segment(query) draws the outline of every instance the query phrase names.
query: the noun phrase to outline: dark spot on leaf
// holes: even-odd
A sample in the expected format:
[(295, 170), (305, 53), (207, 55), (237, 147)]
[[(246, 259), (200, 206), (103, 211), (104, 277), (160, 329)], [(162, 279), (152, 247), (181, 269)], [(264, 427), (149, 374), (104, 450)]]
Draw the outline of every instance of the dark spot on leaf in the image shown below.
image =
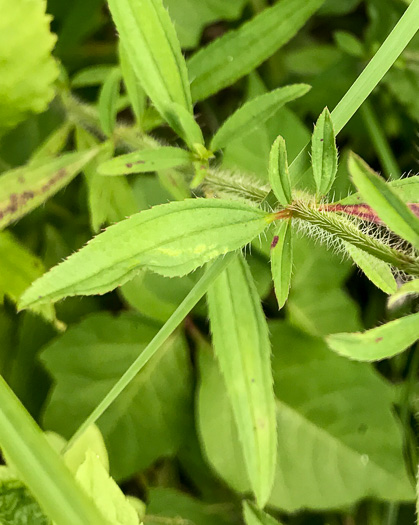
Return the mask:
[(383, 337), (378, 337), (375, 339), (375, 343), (378, 343), (382, 341), (383, 339)]
[(18, 178), (18, 182), (22, 184), (26, 183), (25, 182), (25, 179), (23, 175), (20, 175)]
[(126, 167), (129, 168), (130, 168), (134, 165), (131, 163), (126, 163)]
[[(139, 160), (134, 163), (136, 164), (145, 164), (145, 161), (143, 160)], [(152, 166), (154, 163), (155, 162), (151, 162)]]
[(253, 378), (251, 378), (251, 382), (254, 383), (255, 381), (255, 379)]
[(274, 237), (271, 244), (271, 249), (275, 248), (278, 242), (279, 238), (278, 236), (274, 236)]
[(325, 141), (323, 140), (325, 139), (320, 139), (321, 142)]
[(364, 423), (363, 423), (359, 425), (357, 431), (359, 432), (357, 433), (366, 434), (364, 433), (368, 430), (368, 426)]

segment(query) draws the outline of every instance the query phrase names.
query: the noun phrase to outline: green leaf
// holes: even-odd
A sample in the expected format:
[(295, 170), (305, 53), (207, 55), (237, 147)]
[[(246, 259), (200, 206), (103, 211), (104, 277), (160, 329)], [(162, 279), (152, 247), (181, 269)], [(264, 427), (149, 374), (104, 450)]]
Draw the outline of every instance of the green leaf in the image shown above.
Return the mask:
[(292, 233), (291, 220), (282, 220), (279, 225), (273, 238), (271, 249), (271, 270), (274, 283), (275, 291), (279, 309), (283, 307), (288, 297), (291, 284), (291, 278), (293, 262), (292, 239)]
[(141, 126), (142, 121), (146, 105), (146, 95), (133, 69), (126, 51), (121, 44), (119, 47), (119, 57), (123, 81), (137, 122)]
[(25, 308), (31, 305), (46, 303), (72, 295), (88, 295), (105, 293), (126, 282), (137, 274), (139, 270), (146, 267), (164, 276), (182, 276), (222, 254), (241, 248), (262, 232), (267, 227), (271, 214), (238, 202), (209, 199), (189, 199), (182, 202), (171, 202), (137, 214), (110, 227), (93, 239), (79, 251), (51, 270), (33, 284), (21, 298), (20, 307)]
[(391, 267), (383, 261), (349, 243), (345, 243), (345, 249), (353, 260), (371, 281), (386, 294), (394, 294), (397, 290), (397, 284), (391, 270)]
[(268, 170), (270, 183), (273, 191), (279, 202), (283, 207), (287, 207), (292, 202), (291, 184), (288, 167), (287, 153), (285, 141), (282, 136), (278, 136), (271, 147), (269, 159), (269, 166)]
[(2, 35), (0, 47), (0, 130), (3, 131), (14, 127), (32, 113), (40, 113), (46, 110), (54, 95), (53, 85), (58, 76), (59, 70), (51, 52), (57, 38), (50, 32), (49, 25), (51, 17), (45, 14), (46, 2), (27, 0), (12, 3), (8, 0), (0, 0), (1, 24), (0, 30)]
[(388, 226), (392, 230), (398, 235), (412, 243), (417, 248), (419, 248), (419, 219), (414, 214), (380, 177), (359, 157), (352, 153), (348, 163), (348, 167), (354, 182), (367, 203), (376, 211), (379, 216)]
[(193, 152), (195, 144), (204, 145), (204, 140), (201, 128), (199, 126), (191, 113), (178, 103), (173, 102), (167, 106), (166, 117), (167, 121), (172, 128), (184, 141)]
[(109, 477), (108, 473), (99, 459), (90, 449), (86, 454), (86, 458), (83, 464), (79, 468), (76, 475), (76, 479), (108, 519), (114, 525), (139, 525), (139, 519), (136, 511), (125, 496), (113, 479)]
[(43, 159), (39, 162), (14, 169), (3, 173), (0, 177), (0, 229), (17, 220), (40, 205), (71, 181), (98, 152), (97, 147), (91, 150), (74, 153), (67, 153), (56, 159)]
[(71, 84), (71, 88), (80, 88), (84, 87), (100, 85), (104, 83), (109, 75), (111, 73), (115, 70), (116, 66), (112, 65), (101, 65), (99, 66), (90, 66), (79, 71), (72, 77)]
[(407, 295), (414, 294), (419, 294), (419, 279), (415, 279), (415, 280), (404, 283), (388, 300), (388, 308), (392, 308), (399, 299)]
[(233, 140), (237, 140), (251, 132), (267, 120), (281, 107), (285, 104), (302, 96), (309, 91), (310, 86), (303, 84), (296, 84), (283, 87), (262, 95), (258, 96), (247, 102), (227, 119), (213, 137), (210, 148), (212, 150), (216, 150), (220, 149)]
[(400, 353), (413, 344), (419, 339), (419, 312), (390, 322), (362, 333), (342, 333), (330, 335), (326, 340), (330, 348), (339, 354), (358, 361), (376, 361), (392, 357)]
[[(174, 454), (184, 438), (184, 432), (189, 415), (191, 388), (191, 374), (187, 347), (184, 338), (178, 333), (166, 340), (147, 365), (124, 390), (98, 421), (98, 425), (104, 437), (110, 458), (111, 474), (118, 479), (126, 479), (136, 472), (146, 468), (160, 457)], [(55, 384), (46, 407), (44, 418), (45, 427), (55, 431), (68, 438), (86, 418), (146, 347), (158, 330), (158, 325), (142, 320), (138, 314), (124, 314), (118, 317), (103, 313), (91, 315), (50, 344), (41, 354), (41, 359), (54, 379)]]
[(191, 154), (184, 149), (173, 147), (161, 147), (156, 149), (144, 149), (130, 153), (118, 156), (99, 165), (98, 172), (102, 175), (124, 175), (134, 173), (143, 173), (157, 171), (179, 166), (191, 165), (192, 161)]
[[(276, 403), (278, 442), (278, 457), (273, 490), (268, 502), (269, 507), (293, 513), (297, 510), (339, 508), (352, 505), (366, 496), (393, 501), (412, 501), (414, 493), (404, 464), (402, 430), (393, 410), (394, 390), (368, 363), (355, 363), (336, 355), (328, 349), (323, 340), (306, 335), (283, 321), (269, 323), (273, 347), (273, 368)], [(206, 458), (219, 475), (236, 491), (247, 493), (251, 487), (244, 470), (244, 458), (240, 449), (238, 435), (224, 382), (215, 361), (207, 351), (199, 355), (198, 428)]]
[(100, 511), (77, 483), (57, 452), (50, 446), (46, 438), (2, 377), (0, 377), (0, 404), (2, 408), (0, 412), (0, 446), (4, 454), (13, 465), (22, 480), (36, 499), (49, 518), (63, 525), (83, 525), (87, 523), (98, 523), (111, 525), (107, 518)]
[(99, 429), (96, 425), (91, 425), (77, 441), (63, 454), (65, 463), (74, 475), (85, 460), (87, 451), (94, 452), (96, 458), (101, 462), (106, 472), (109, 472), (109, 462), (107, 450), (103, 437)]
[(58, 155), (63, 150), (66, 145), (71, 132), (72, 132), (74, 125), (72, 122), (66, 121), (50, 134), (47, 138), (31, 155), (31, 163), (37, 162)]
[(121, 71), (116, 67), (106, 78), (99, 95), (98, 107), (100, 124), (103, 131), (107, 136), (111, 136), (115, 126), (118, 110), (117, 106), (118, 102), (121, 78)]
[(265, 505), (271, 491), (276, 459), (275, 417), (270, 364), (270, 345), (267, 324), (250, 271), (244, 259), (238, 255), (208, 291), (209, 316), (215, 353), (226, 384), (228, 393), (238, 430), (240, 442), (244, 455), (246, 468), (252, 489), (260, 506)]
[(243, 505), (243, 513), (246, 525), (280, 525), (280, 523), (271, 516), (256, 507), (250, 502), (244, 500)]
[(248, 22), (244, 23), (240, 28), (227, 33), (193, 55), (188, 62), (188, 67), (193, 100), (197, 101), (205, 99), (230, 85), (256, 68), (266, 60), (291, 39), (322, 4), (325, 0), (281, 0), (273, 6), (268, 8)]
[(174, 28), (167, 12), (160, 0), (108, 0), (110, 10), (120, 36), (120, 41), (126, 52), (132, 67), (137, 77), (147, 94), (163, 117), (167, 119), (167, 108), (173, 102), (178, 104), (192, 114), (192, 103), (186, 66)]
[(330, 190), (334, 181), (337, 172), (338, 158), (335, 136), (332, 119), (329, 111), (326, 107), (317, 120), (312, 137), (312, 144), (311, 153), (313, 173), (318, 196), (326, 195)]
[[(405, 178), (392, 181), (386, 183), (401, 200), (406, 203), (419, 203), (419, 176), (416, 175)], [(361, 204), (366, 202), (362, 195), (359, 193), (354, 193), (339, 201), (338, 202), (345, 205), (354, 204)]]

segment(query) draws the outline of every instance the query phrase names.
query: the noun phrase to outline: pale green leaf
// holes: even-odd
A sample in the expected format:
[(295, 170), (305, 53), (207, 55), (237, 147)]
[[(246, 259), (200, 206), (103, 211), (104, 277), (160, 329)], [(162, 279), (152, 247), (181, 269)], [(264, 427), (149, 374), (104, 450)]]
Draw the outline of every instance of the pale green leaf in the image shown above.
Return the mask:
[(139, 525), (139, 519), (136, 511), (125, 496), (114, 480), (110, 478), (106, 470), (100, 460), (93, 451), (89, 450), (86, 453), (86, 459), (79, 468), (76, 474), (76, 479), (102, 512), (113, 525)]
[(270, 214), (251, 206), (236, 202), (211, 199), (190, 199), (180, 202), (173, 202), (155, 207), (137, 214), (110, 227), (90, 241), (79, 251), (51, 270), (33, 284), (21, 298), (20, 307), (25, 308), (31, 305), (46, 303), (72, 295), (102, 294), (123, 284), (136, 275), (140, 269), (147, 268), (166, 276), (182, 276), (220, 255), (241, 248), (264, 230), (271, 219)]
[(419, 313), (417, 313), (391, 321), (385, 324), (362, 333), (339, 333), (328, 336), (326, 340), (330, 348), (341, 355), (359, 361), (376, 361), (392, 357), (400, 353), (413, 344), (419, 339)]
[(237, 256), (211, 287), (208, 292), (209, 317), (215, 353), (226, 384), (245, 460), (245, 466), (252, 489), (260, 506), (265, 505), (271, 491), (276, 460), (276, 449), (275, 414), (270, 363), (270, 345), (267, 324), (250, 271), (245, 261), (241, 256)]
[(269, 181), (273, 191), (279, 202), (283, 207), (287, 207), (292, 202), (291, 184), (288, 167), (287, 153), (285, 141), (282, 136), (278, 136), (271, 147), (269, 159), (269, 166), (268, 170), (269, 176)]
[(303, 84), (296, 84), (283, 87), (256, 97), (247, 102), (227, 119), (213, 137), (210, 147), (211, 150), (217, 150), (226, 146), (229, 142), (241, 138), (251, 132), (267, 120), (281, 107), (285, 104), (297, 98), (302, 96), (309, 91), (310, 86)]
[(51, 17), (45, 13), (47, 3), (43, 1), (23, 0), (14, 3), (7, 0), (0, 0), (0, 32), (1, 36), (0, 51), (0, 130), (6, 130), (14, 127), (31, 114), (45, 111), (54, 94), (53, 84), (58, 76), (59, 70), (51, 52), (57, 39), (50, 31), (49, 24)]
[(67, 153), (56, 159), (42, 159), (38, 162), (8, 171), (0, 175), (0, 229), (17, 220), (44, 202), (71, 181), (98, 152), (97, 148), (87, 151), (72, 153)]
[(96, 457), (102, 464), (106, 472), (109, 472), (109, 462), (107, 450), (103, 437), (99, 429), (96, 425), (91, 425), (76, 441), (70, 448), (66, 450), (63, 456), (65, 463), (72, 473), (75, 474), (86, 458), (86, 453), (89, 451), (94, 453)]
[[(322, 339), (309, 336), (285, 323), (276, 321), (269, 324), (273, 345), (273, 367), (276, 402), (278, 443), (278, 457), (273, 490), (268, 502), (269, 507), (289, 512), (305, 509), (328, 509), (350, 506), (367, 496), (392, 501), (412, 501), (414, 494), (404, 463), (402, 431), (393, 411), (394, 391), (368, 363), (355, 363), (336, 355), (329, 350)], [(244, 458), (240, 449), (238, 435), (224, 382), (216, 362), (208, 352), (201, 352), (199, 360), (200, 383), (198, 393), (198, 428), (203, 449), (207, 459), (216, 472), (233, 488), (240, 493), (249, 493), (250, 487), (244, 467)]]
[(376, 211), (378, 215), (387, 225), (392, 230), (398, 235), (412, 243), (417, 248), (419, 248), (419, 219), (391, 189), (380, 176), (375, 173), (361, 158), (352, 153), (348, 163), (348, 167), (355, 184), (367, 203)]
[(253, 504), (247, 501), (243, 501), (243, 514), (245, 521), (246, 525), (280, 525), (280, 523), (268, 514), (259, 509)]
[(391, 267), (383, 261), (349, 243), (345, 243), (345, 248), (355, 263), (375, 285), (387, 294), (394, 294), (397, 290), (397, 284), (391, 270)]
[(141, 125), (146, 105), (146, 95), (133, 69), (126, 52), (121, 44), (119, 47), (119, 57), (123, 81), (129, 98), (132, 109), (136, 118), (137, 124)]
[(239, 29), (230, 31), (193, 55), (188, 62), (188, 67), (193, 100), (202, 100), (230, 85), (253, 70), (266, 60), (293, 37), (322, 4), (325, 0), (281, 0), (273, 6), (267, 8), (261, 13), (242, 25)]
[(155, 149), (144, 149), (118, 156), (99, 165), (98, 172), (102, 175), (124, 175), (134, 173), (141, 173), (157, 171), (179, 166), (191, 165), (192, 161), (191, 154), (184, 149), (173, 147), (162, 147)]
[(118, 109), (118, 102), (121, 78), (121, 72), (119, 68), (115, 68), (107, 77), (104, 82), (99, 95), (98, 107), (100, 124), (103, 131), (107, 136), (111, 136), (115, 126)]
[(193, 115), (181, 105), (175, 102), (171, 102), (167, 107), (166, 114), (166, 120), (175, 132), (182, 138), (192, 151), (194, 150), (194, 144), (204, 145), (204, 140), (201, 128), (199, 126), (195, 120)]
[(121, 44), (125, 49), (132, 67), (139, 81), (161, 115), (166, 118), (167, 108), (173, 102), (180, 105), (192, 114), (192, 103), (186, 66), (175, 31), (168, 13), (164, 7), (161, 0), (108, 0), (110, 10), (120, 36)]
[(330, 190), (335, 178), (337, 172), (338, 158), (335, 136), (332, 119), (329, 111), (326, 107), (317, 120), (312, 137), (311, 155), (313, 174), (318, 196), (326, 195)]
[(271, 249), (271, 270), (274, 283), (275, 291), (279, 309), (283, 307), (288, 297), (291, 283), (291, 278), (293, 262), (292, 239), (292, 233), (291, 220), (281, 220), (273, 238)]
[(392, 308), (399, 299), (406, 296), (406, 295), (415, 294), (419, 295), (419, 279), (415, 279), (415, 280), (405, 283), (389, 298), (388, 303), (389, 308)]
[[(135, 473), (146, 468), (160, 457), (173, 455), (180, 446), (188, 423), (192, 382), (188, 351), (184, 338), (177, 333), (167, 339), (150, 361), (116, 399), (99, 420), (98, 425), (104, 437), (110, 459), (111, 473), (117, 479), (126, 479)], [(41, 354), (41, 359), (54, 379), (54, 385), (44, 414), (44, 426), (69, 438), (146, 347), (158, 331), (159, 325), (144, 320), (139, 315), (125, 314), (118, 317), (104, 313), (91, 315), (50, 344)]]
[[(419, 176), (415, 175), (406, 178), (394, 180), (386, 183), (401, 200), (406, 203), (419, 203)], [(360, 193), (354, 193), (339, 201), (340, 204), (361, 204), (366, 202)]]

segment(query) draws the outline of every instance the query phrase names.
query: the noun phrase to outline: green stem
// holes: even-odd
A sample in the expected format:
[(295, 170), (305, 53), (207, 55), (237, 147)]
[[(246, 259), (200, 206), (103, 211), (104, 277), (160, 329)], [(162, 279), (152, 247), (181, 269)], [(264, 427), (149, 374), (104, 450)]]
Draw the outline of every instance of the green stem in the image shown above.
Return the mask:
[(378, 119), (372, 105), (369, 100), (366, 100), (360, 109), (361, 115), (381, 164), (384, 172), (387, 177), (400, 178), (401, 174), (396, 160), (389, 145), (386, 137), (382, 130)]
[(185, 318), (207, 291), (212, 282), (220, 275), (230, 262), (234, 254), (230, 253), (225, 256), (220, 258), (216, 261), (207, 270), (171, 316), (143, 351), (83, 423), (75, 433), (67, 444), (66, 449), (69, 449), (74, 442), (85, 432), (87, 428), (97, 421), (98, 419), (128, 385), (146, 364), (155, 354), (163, 344)]

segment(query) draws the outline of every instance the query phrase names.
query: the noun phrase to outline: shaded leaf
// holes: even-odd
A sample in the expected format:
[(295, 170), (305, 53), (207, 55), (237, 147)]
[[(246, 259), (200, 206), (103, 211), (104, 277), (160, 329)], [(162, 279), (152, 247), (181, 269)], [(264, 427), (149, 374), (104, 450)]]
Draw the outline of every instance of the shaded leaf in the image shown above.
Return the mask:
[(129, 98), (132, 109), (136, 118), (137, 124), (141, 125), (146, 105), (146, 95), (133, 69), (126, 52), (121, 44), (119, 47), (119, 57), (123, 81)]
[(247, 501), (244, 501), (243, 506), (243, 513), (246, 525), (280, 525), (280, 523), (271, 516), (256, 507), (251, 503)]
[(100, 124), (103, 131), (107, 136), (111, 136), (115, 126), (118, 109), (118, 102), (121, 77), (121, 71), (116, 67), (106, 78), (104, 82), (99, 96), (98, 107)]
[(389, 298), (388, 303), (389, 309), (401, 298), (407, 295), (414, 294), (419, 294), (419, 279), (415, 279), (415, 280), (405, 283)]
[(314, 130), (312, 138), (311, 155), (313, 174), (318, 196), (326, 195), (330, 190), (334, 181), (337, 172), (338, 158), (335, 136), (332, 119), (329, 111), (326, 107), (317, 120)]
[(291, 283), (291, 278), (293, 262), (292, 237), (292, 233), (291, 220), (281, 220), (273, 238), (271, 250), (271, 270), (274, 283), (275, 291), (279, 309), (283, 307), (288, 297)]
[(115, 70), (116, 66), (105, 64), (107, 65), (91, 66), (84, 68), (79, 71), (72, 77), (71, 82), (71, 88), (78, 88), (90, 86), (94, 86), (103, 84), (111, 72)]
[(269, 166), (268, 170), (269, 174), (269, 181), (273, 191), (279, 202), (283, 207), (287, 207), (292, 202), (291, 184), (288, 167), (287, 153), (285, 141), (282, 136), (279, 136), (274, 142), (271, 148), (269, 159)]

